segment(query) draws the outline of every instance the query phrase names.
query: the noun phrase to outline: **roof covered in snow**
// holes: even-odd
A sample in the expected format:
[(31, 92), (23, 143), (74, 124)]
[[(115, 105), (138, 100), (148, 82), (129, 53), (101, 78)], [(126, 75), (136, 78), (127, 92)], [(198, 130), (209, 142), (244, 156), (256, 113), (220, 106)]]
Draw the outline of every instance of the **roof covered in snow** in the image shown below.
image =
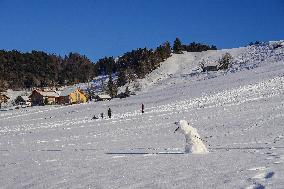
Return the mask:
[(55, 91), (38, 91), (38, 90), (36, 91), (42, 95), (42, 96), (47, 97), (59, 97), (59, 93)]
[(59, 95), (62, 96), (67, 96), (71, 94), (69, 93), (72, 93), (78, 89), (77, 87), (69, 87), (65, 89), (64, 90), (59, 92)]
[(111, 99), (111, 97), (109, 95), (105, 94), (102, 94), (98, 95), (99, 98), (104, 99)]
[(29, 96), (21, 95), (17, 96), (20, 97), (25, 101), (28, 101), (29, 100)]

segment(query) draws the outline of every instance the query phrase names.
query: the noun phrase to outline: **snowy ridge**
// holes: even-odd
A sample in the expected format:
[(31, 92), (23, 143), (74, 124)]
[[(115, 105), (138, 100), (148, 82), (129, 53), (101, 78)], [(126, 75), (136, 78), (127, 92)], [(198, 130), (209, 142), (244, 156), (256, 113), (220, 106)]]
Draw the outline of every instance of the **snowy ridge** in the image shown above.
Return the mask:
[(267, 44), (261, 45), (255, 45), (246, 47), (242, 53), (235, 57), (233, 63), (232, 67), (229, 71), (239, 71), (243, 69), (252, 69), (258, 67), (261, 63), (265, 62), (264, 63), (268, 62), (269, 63), (274, 62), (283, 61), (284, 53), (283, 46), (281, 47), (276, 48), (276, 46), (274, 45), (280, 44), (281, 40), (280, 42), (271, 42)]
[[(274, 62), (284, 61), (284, 48), (283, 41), (278, 41), (274, 42), (264, 43), (260, 45), (256, 45), (245, 47), (237, 48), (233, 49), (213, 50), (202, 52), (185, 52), (182, 54), (173, 54), (170, 58), (163, 62), (159, 68), (155, 70), (151, 73), (144, 79), (138, 80), (142, 88), (142, 92), (148, 92), (154, 88), (164, 88), (168, 86), (184, 82), (190, 83), (197, 80), (214, 78), (221, 75), (238, 72), (244, 70), (248, 70), (256, 68), (261, 65), (270, 64)], [(219, 59), (226, 53), (230, 53), (233, 58), (232, 63), (228, 71), (211, 72), (205, 73), (201, 73), (200, 67), (200, 63), (204, 61), (205, 66), (212, 65), (217, 65)]]

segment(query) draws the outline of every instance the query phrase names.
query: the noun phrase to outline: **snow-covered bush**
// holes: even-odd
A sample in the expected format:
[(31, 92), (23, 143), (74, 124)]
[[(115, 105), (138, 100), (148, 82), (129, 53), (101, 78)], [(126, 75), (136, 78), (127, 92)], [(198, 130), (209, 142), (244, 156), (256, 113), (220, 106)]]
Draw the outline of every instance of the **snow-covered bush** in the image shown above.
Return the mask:
[(134, 91), (140, 91), (141, 89), (141, 84), (137, 81), (135, 81), (135, 84), (134, 82), (133, 87)]
[(218, 70), (223, 70), (228, 69), (231, 62), (233, 58), (230, 53), (226, 53), (218, 62), (218, 67), (217, 65)]

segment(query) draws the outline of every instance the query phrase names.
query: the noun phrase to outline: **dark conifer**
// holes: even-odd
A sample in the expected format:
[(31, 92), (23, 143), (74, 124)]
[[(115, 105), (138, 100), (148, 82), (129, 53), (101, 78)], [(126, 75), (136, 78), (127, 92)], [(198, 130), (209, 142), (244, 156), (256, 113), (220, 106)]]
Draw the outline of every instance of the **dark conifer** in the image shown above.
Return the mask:
[(177, 54), (181, 54), (182, 52), (182, 44), (179, 38), (176, 38), (173, 45), (173, 53)]
[(107, 93), (108, 91), (108, 93), (112, 98), (116, 96), (117, 94), (117, 87), (115, 83), (113, 81), (112, 74), (109, 75), (108, 88)]
[(121, 69), (118, 70), (118, 74), (117, 85), (118, 87), (123, 86), (127, 83), (126, 72), (125, 70)]

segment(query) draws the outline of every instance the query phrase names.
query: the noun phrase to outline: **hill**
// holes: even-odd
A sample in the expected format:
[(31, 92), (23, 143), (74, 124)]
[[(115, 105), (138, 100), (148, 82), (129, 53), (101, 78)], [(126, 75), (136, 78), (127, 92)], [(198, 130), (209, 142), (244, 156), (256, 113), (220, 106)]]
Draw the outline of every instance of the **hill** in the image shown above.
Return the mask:
[[(46, 106), (0, 112), (0, 167), (1, 186), (5, 188), (163, 188), (284, 188), (284, 135), (283, 131), (284, 111), (284, 52), (283, 41), (239, 48), (195, 53), (175, 54), (164, 62), (158, 68), (143, 79), (136, 80), (141, 87), (137, 94), (128, 98), (69, 106)], [(210, 151), (207, 155), (184, 154), (184, 136), (174, 133), (176, 127), (173, 123), (182, 119), (189, 121), (198, 131)], [(232, 63), (227, 70), (203, 72), (199, 69), (200, 62), (210, 65), (215, 64), (227, 52), (233, 56)], [(106, 113), (109, 106), (113, 113), (112, 118), (92, 120), (94, 114)], [(145, 104), (145, 114), (140, 113), (141, 103)]]
[(124, 85), (138, 78), (143, 78), (161, 65), (159, 64), (171, 56), (171, 51), (179, 53), (182, 50), (198, 52), (212, 49), (216, 49), (216, 46), (210, 46), (198, 43), (191, 43), (188, 45), (182, 45), (180, 41), (179, 46), (174, 46), (172, 50), (169, 42), (166, 42), (154, 49), (140, 48), (124, 53), (123, 55), (116, 58), (110, 57), (105, 57), (100, 59), (94, 63), (89, 60), (86, 56), (71, 52), (64, 57), (54, 54), (50, 54), (40, 51), (22, 52), (15, 50), (10, 51), (0, 50), (0, 91), (7, 89), (14, 89), (18, 90), (37, 87), (59, 87), (65, 85), (71, 85), (91, 81), (93, 78), (108, 75), (116, 74), (118, 77), (116, 84), (115, 82), (113, 88), (108, 91), (115, 91), (111, 96), (116, 96), (116, 89), (116, 88)]

